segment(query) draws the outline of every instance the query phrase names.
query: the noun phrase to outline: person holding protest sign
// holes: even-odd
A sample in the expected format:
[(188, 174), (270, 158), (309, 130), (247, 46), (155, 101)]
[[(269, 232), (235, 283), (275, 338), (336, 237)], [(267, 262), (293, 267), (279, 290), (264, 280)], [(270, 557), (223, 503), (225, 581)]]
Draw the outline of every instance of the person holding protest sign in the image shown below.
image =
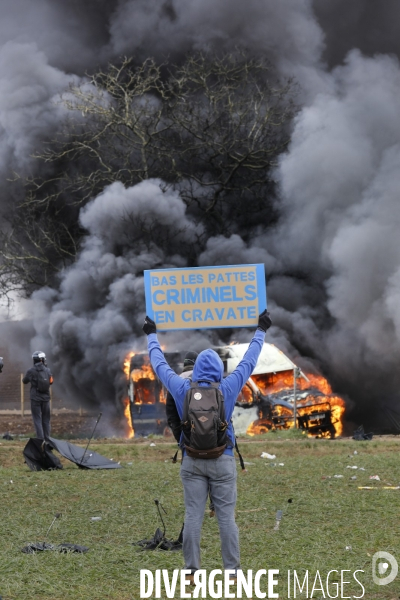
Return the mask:
[[(182, 431), (181, 419), (178, 412), (175, 401), (170, 392), (168, 391), (166, 399), (166, 410), (167, 422), (178, 444), (180, 443)], [(185, 354), (183, 365), (183, 370), (179, 377), (188, 378), (191, 382), (192, 380), (193, 369), (198, 353), (193, 351), (190, 351)], [(214, 505), (212, 501), (211, 494), (209, 507), (210, 513), (210, 517), (214, 517), (215, 515)], [(172, 459), (175, 464), (178, 451)]]
[[(194, 573), (200, 569), (200, 537), (202, 524), (209, 488), (213, 499), (220, 532), (221, 548), (224, 569), (235, 574), (240, 568), (239, 536), (234, 514), (237, 495), (236, 481), (237, 473), (233, 451), (235, 440), (231, 419), (237, 397), (255, 367), (264, 342), (265, 335), (272, 323), (269, 314), (265, 309), (259, 316), (257, 329), (242, 360), (231, 374), (223, 379), (224, 366), (217, 353), (211, 349), (205, 350), (198, 355), (193, 370), (192, 382), (177, 375), (167, 363), (157, 338), (156, 322), (146, 316), (143, 328), (144, 333), (148, 336), (148, 348), (151, 364), (158, 377), (174, 398), (183, 427), (181, 442), (183, 457), (181, 468), (181, 479), (184, 487), (185, 509), (185, 525), (183, 535), (183, 551), (186, 569), (191, 571), (191, 581), (194, 581)], [(216, 428), (214, 447), (201, 449), (202, 435), (210, 439), (212, 425)], [(214, 396), (216, 400), (210, 400)]]

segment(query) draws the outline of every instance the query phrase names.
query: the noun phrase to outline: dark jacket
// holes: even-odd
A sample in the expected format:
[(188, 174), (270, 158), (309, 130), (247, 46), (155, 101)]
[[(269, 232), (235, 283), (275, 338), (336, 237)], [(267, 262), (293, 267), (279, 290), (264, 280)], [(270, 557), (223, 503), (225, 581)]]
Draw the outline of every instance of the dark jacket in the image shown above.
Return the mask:
[[(166, 412), (167, 422), (177, 442), (179, 443), (181, 435), (182, 430), (181, 425), (181, 419), (178, 412), (175, 401), (171, 393), (168, 390), (166, 401)], [(180, 377), (192, 380), (193, 365), (189, 365), (184, 367)]]
[(30, 394), (30, 399), (38, 401), (50, 401), (50, 392), (45, 393), (37, 391), (38, 371), (45, 370), (48, 376), (50, 385), (53, 383), (53, 378), (50, 369), (41, 362), (39, 362), (29, 369), (22, 380), (24, 384), (31, 383)]

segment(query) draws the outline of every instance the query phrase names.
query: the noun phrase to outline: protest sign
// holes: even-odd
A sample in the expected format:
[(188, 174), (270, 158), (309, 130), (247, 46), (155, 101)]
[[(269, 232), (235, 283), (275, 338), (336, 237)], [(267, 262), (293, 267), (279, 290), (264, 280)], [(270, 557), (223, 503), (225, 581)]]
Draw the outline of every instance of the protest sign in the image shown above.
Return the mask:
[(144, 271), (146, 304), (146, 314), (155, 321), (158, 330), (163, 331), (182, 329), (190, 329), (248, 327), (257, 326), (258, 316), (267, 306), (266, 294), (265, 273), (264, 264), (244, 265), (148, 270)]

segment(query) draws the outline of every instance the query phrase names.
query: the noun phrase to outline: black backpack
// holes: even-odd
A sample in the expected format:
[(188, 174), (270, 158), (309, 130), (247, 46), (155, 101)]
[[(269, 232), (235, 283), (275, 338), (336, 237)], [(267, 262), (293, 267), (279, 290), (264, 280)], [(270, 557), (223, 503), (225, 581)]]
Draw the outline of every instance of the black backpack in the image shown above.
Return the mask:
[(49, 376), (47, 369), (40, 369), (42, 370), (37, 370), (37, 391), (40, 393), (48, 393), (50, 389), (50, 385)]
[(210, 382), (204, 382), (210, 385), (199, 387), (199, 382), (191, 382), (190, 388), (187, 393), (184, 400), (182, 424), (183, 442), (187, 455), (193, 458), (211, 459), (220, 457), (226, 449), (228, 440), (227, 433), (228, 424), (226, 420), (224, 399), (219, 387), (220, 383)]

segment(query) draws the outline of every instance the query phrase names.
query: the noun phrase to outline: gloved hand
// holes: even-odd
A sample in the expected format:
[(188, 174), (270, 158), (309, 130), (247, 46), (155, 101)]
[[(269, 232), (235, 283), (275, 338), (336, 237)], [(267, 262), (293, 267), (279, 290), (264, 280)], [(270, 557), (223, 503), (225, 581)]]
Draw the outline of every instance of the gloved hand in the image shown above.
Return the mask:
[(150, 318), (147, 316), (146, 315), (143, 327), (143, 330), (146, 335), (148, 335), (152, 333), (157, 333), (156, 326), (155, 322)]
[(272, 324), (272, 320), (271, 319), (268, 311), (264, 310), (259, 316), (257, 329), (259, 329), (265, 332), (269, 329)]

